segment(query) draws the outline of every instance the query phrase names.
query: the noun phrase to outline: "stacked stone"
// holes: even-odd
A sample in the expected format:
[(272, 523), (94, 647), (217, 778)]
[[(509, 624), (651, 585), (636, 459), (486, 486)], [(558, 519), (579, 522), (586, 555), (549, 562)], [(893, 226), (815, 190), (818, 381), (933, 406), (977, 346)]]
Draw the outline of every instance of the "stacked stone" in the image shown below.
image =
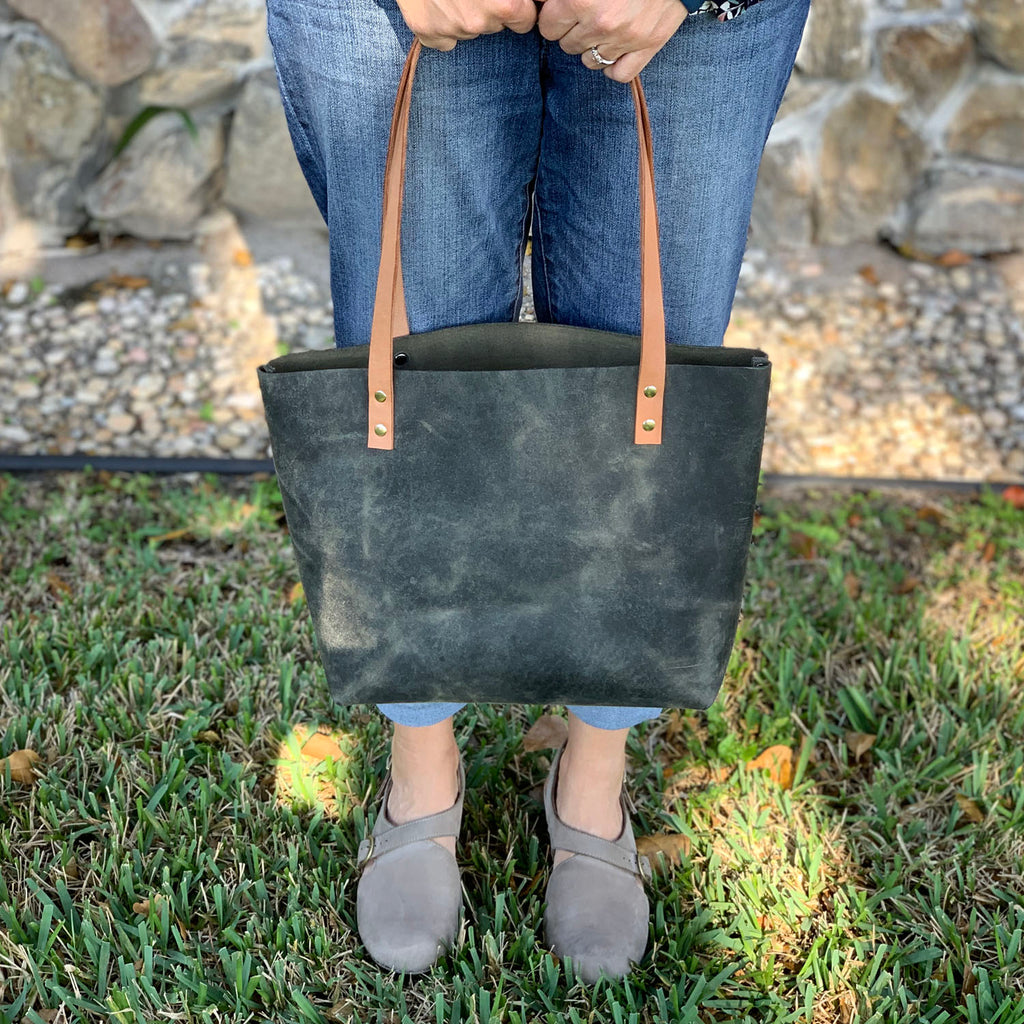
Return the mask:
[[(190, 239), (200, 216), (221, 201), (243, 215), (319, 219), (291, 149), (274, 77), (261, 0), (0, 0), (0, 262), (12, 239), (55, 245), (82, 228), (161, 239)], [(765, 152), (753, 211), (751, 242), (762, 245), (867, 241), (881, 237), (930, 255), (957, 247), (973, 254), (1010, 251), (1024, 244), (1024, 0), (814, 0), (796, 66)], [(113, 152), (134, 116), (151, 105), (187, 110), (195, 131), (173, 110), (153, 118), (118, 156)], [(740, 30), (740, 18), (720, 31)]]
[(1012, 251), (1024, 245), (1024, 0), (814, 0), (793, 75), (765, 151), (752, 220), (752, 236), (761, 244), (821, 242), (834, 245), (880, 237), (929, 255), (957, 248), (973, 254)]
[[(297, 219), (319, 218), (292, 151), (274, 78), (266, 30), (264, 0), (16, 0), (0, 3), (0, 234), (45, 246), (58, 244), (85, 227), (153, 239), (191, 239), (199, 218), (221, 199), (238, 212)], [(114, 151), (134, 117), (148, 107), (173, 108), (150, 119), (117, 156)], [(20, 233), (12, 230), (19, 221), (29, 229)]]

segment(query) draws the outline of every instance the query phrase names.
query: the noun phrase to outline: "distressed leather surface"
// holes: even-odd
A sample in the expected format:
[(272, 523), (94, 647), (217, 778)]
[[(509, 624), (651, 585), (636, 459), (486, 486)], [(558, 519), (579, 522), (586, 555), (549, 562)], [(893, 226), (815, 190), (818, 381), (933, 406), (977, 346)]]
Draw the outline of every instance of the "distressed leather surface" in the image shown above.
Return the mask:
[(662, 445), (633, 444), (638, 338), (553, 325), (472, 325), (395, 339), (395, 351), (408, 357), (395, 371), (395, 450), (366, 448), (366, 347), (284, 356), (259, 369), (259, 380), (289, 529), (331, 694), (339, 704), (417, 701), (555, 703), (706, 708), (720, 689), (738, 622), (764, 431), (770, 369), (763, 352), (669, 345)]

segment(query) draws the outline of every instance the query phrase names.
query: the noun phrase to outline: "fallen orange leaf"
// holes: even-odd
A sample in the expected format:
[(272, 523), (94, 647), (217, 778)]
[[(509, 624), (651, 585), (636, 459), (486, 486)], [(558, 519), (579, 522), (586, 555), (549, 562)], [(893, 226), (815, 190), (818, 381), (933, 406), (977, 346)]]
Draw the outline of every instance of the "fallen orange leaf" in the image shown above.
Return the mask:
[(1002, 495), (1015, 508), (1019, 510), (1024, 510), (1024, 486), (1016, 485), (1011, 485), (1003, 490)]
[(973, 258), (968, 254), (960, 250), (952, 249), (944, 252), (935, 260), (936, 264), (945, 267), (955, 267), (970, 264)]
[(243, 248), (238, 248), (233, 254), (233, 261), (237, 266), (248, 267), (252, 265), (253, 259), (251, 252), (247, 249)]
[(106, 283), (118, 287), (135, 290), (148, 286), (150, 282), (148, 278), (136, 275), (112, 274), (106, 279)]
[[(648, 836), (637, 836), (635, 840), (638, 854), (646, 856), (650, 859), (652, 869), (657, 870), (682, 864), (682, 858), (688, 856), (692, 845), (689, 837), (676, 833), (662, 833)], [(664, 855), (664, 861), (655, 855), (660, 853)]]
[(747, 769), (767, 770), (771, 778), (783, 789), (789, 789), (792, 785), (794, 773), (793, 758), (793, 752), (790, 747), (783, 745), (775, 745), (768, 748), (755, 758), (746, 764)]
[(337, 742), (327, 735), (318, 732), (312, 734), (302, 747), (301, 752), (304, 757), (317, 761), (321, 761), (329, 757), (340, 761), (344, 756), (342, 749)]
[(857, 272), (861, 277), (873, 286), (877, 286), (880, 282), (878, 275), (872, 265), (862, 265)]
[(861, 583), (859, 577), (855, 574), (849, 571), (844, 578), (844, 587), (848, 595), (851, 599), (855, 600), (860, 596), (861, 590)]
[(817, 548), (815, 540), (809, 536), (801, 532), (796, 531), (790, 534), (789, 541), (789, 549), (793, 555), (799, 558), (810, 560), (817, 557)]
[(295, 583), (290, 589), (288, 595), (289, 603), (296, 603), (304, 599), (304, 590), (301, 581)]
[(20, 783), (32, 785), (36, 779), (36, 772), (33, 766), (41, 760), (40, 755), (31, 749), (22, 749), (14, 751), (5, 758), (0, 759), (0, 774), (3, 774), (5, 766), (10, 766), (12, 780)]

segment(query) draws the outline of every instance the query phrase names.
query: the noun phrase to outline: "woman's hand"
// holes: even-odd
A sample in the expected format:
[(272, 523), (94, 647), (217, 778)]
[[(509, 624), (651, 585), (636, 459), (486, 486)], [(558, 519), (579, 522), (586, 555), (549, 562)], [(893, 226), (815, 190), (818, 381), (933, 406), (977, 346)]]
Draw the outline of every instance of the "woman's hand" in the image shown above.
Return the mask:
[[(606, 76), (620, 82), (629, 82), (637, 75), (674, 34), (685, 19), (688, 13), (681, 0), (544, 0), (537, 24), (540, 33), (548, 40), (558, 40), (562, 49), (569, 54), (582, 54), (586, 67), (603, 70)], [(589, 52), (596, 45), (603, 58), (617, 61), (612, 67), (598, 64)]]
[(396, 0), (407, 25), (420, 40), (422, 45), (444, 51), (451, 51), (459, 40), (471, 39), (483, 34), (495, 33), (507, 28), (521, 34), (531, 31), (537, 21), (537, 10), (534, 0)]

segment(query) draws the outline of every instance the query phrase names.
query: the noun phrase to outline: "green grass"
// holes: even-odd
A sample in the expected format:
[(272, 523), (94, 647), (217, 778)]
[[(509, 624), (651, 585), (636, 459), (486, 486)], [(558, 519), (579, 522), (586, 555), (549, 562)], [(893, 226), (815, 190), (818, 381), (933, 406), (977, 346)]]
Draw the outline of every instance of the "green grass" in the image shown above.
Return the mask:
[[(469, 706), (455, 718), (469, 777), (460, 855), (468, 901), (462, 942), (427, 975), (400, 980), (365, 958), (354, 929), (355, 852), (372, 815), (388, 752), (387, 722), (370, 706), (334, 708), (322, 680), (274, 481), (187, 482), (93, 473), (34, 481), (0, 478), (0, 757), (29, 747), (40, 755), (34, 782), (0, 777), (0, 1021), (330, 1021), (638, 1024), (648, 1022), (1022, 1024), (1024, 1010), (1024, 515), (996, 496), (962, 501), (823, 494), (765, 495), (752, 551), (744, 616), (722, 695), (707, 713), (672, 710), (632, 731), (628, 749), (636, 834), (679, 833), (691, 844), (679, 865), (661, 860), (651, 887), (652, 931), (647, 956), (626, 982), (580, 986), (544, 947), (541, 914), (549, 857), (538, 790), (548, 764), (546, 751), (524, 752), (521, 739), (543, 706)], [(792, 750), (792, 786), (744, 764), (772, 744)], [(306, 736), (319, 729), (336, 739), (336, 755), (315, 763), (299, 753)]]

